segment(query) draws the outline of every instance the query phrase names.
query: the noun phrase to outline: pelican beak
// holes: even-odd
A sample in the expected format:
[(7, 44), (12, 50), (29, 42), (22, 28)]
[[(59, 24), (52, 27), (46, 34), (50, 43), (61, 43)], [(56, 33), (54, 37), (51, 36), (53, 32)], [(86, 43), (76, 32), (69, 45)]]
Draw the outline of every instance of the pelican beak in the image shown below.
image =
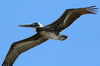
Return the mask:
[(33, 25), (31, 24), (27, 25), (18, 25), (21, 27), (33, 27)]

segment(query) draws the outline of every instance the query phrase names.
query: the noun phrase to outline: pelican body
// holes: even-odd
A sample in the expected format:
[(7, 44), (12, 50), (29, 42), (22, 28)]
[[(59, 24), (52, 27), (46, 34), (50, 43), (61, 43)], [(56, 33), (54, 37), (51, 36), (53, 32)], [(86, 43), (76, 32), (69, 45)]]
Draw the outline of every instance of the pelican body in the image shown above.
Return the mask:
[(2, 65), (3, 66), (13, 66), (13, 65), (15, 61), (18, 57), (19, 55), (28, 50), (38, 45), (39, 45), (44, 42), (50, 39), (60, 40), (62, 41), (68, 38), (66, 37), (68, 36), (60, 34), (61, 31), (68, 27), (78, 18), (83, 15), (88, 14), (96, 14), (96, 9), (98, 8), (94, 8), (97, 6), (89, 6), (91, 7), (79, 8), (73, 9), (69, 9), (65, 10), (65, 11), (60, 18), (59, 18), (54, 22), (46, 26), (44, 26), (41, 24), (37, 22), (36, 22), (32, 24), (24, 25), (20, 25), (18, 26), (25, 27), (29, 27), (34, 28), (37, 33), (34, 35), (30, 37), (23, 40), (18, 41), (13, 43), (10, 48), (9, 52), (8, 52), (4, 61)]
[(25, 27), (31, 27), (35, 29), (37, 33), (38, 33), (42, 36), (47, 39), (50, 39), (61, 40), (61, 41), (66, 39), (68, 37), (64, 35), (59, 34), (61, 33), (60, 32), (55, 30), (56, 29), (45, 27), (43, 27), (43, 25), (37, 22), (35, 22), (35, 23), (27, 25), (20, 25), (18, 26)]

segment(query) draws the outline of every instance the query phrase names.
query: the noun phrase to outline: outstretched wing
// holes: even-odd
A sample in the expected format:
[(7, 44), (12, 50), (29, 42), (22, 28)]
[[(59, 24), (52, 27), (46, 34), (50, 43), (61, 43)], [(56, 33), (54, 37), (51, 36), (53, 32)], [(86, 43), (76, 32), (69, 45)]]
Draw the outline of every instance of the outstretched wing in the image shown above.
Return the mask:
[(82, 15), (87, 14), (97, 14), (95, 12), (97, 11), (95, 10), (99, 8), (93, 8), (97, 6), (89, 6), (91, 7), (81, 8), (73, 9), (69, 9), (65, 10), (65, 11), (61, 17), (53, 23), (49, 25), (45, 26), (48, 27), (55, 29), (55, 30), (60, 32), (61, 31), (68, 27), (69, 26), (78, 18)]
[(28, 38), (21, 41), (20, 41), (13, 43), (4, 61), (2, 65), (3, 66), (12, 66), (14, 62), (18, 57), (20, 54), (38, 45), (48, 40), (48, 39), (43, 38), (41, 35), (37, 34), (36, 34), (33, 36)]

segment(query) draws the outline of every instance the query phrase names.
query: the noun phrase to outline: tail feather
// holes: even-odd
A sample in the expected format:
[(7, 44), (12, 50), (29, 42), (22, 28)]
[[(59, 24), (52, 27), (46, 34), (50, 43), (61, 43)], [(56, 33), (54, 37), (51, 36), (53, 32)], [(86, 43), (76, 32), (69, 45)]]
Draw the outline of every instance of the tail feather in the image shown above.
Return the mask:
[(62, 41), (68, 38), (69, 37), (65, 35), (61, 35), (60, 40)]

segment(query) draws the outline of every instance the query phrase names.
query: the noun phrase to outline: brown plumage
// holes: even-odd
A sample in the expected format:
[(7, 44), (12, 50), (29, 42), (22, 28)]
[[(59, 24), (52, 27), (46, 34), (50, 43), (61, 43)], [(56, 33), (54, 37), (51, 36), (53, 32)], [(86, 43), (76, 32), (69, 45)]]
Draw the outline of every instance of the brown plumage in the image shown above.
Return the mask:
[(91, 6), (89, 7), (81, 8), (73, 9), (69, 9), (65, 10), (65, 11), (62, 15), (61, 17), (51, 24), (46, 27), (51, 27), (56, 30), (60, 32), (61, 31), (68, 27), (69, 26), (78, 18), (82, 15), (89, 14), (96, 14), (97, 11), (95, 10), (99, 8), (93, 8), (97, 6)]
[[(38, 33), (33, 36), (23, 40), (13, 43), (12, 46), (11, 46), (9, 51), (2, 65), (3, 66), (12, 66), (13, 64), (20, 54), (38, 45), (48, 40), (48, 38), (46, 38)], [(97, 11), (94, 9), (98, 9), (93, 7), (96, 7), (94, 6), (89, 6), (91, 7), (81, 8), (73, 9), (69, 9), (65, 10), (65, 11), (62, 16), (53, 23), (42, 28), (50, 29), (54, 29), (52, 30), (60, 33), (62, 30), (63, 30), (69, 26), (78, 18), (82, 15), (87, 14), (97, 14), (95, 12)]]
[(2, 66), (12, 66), (14, 62), (18, 57), (20, 54), (38, 45), (48, 40), (48, 39), (43, 38), (41, 35), (37, 34), (35, 34), (35, 35), (26, 39), (13, 43), (8, 53), (4, 62)]

